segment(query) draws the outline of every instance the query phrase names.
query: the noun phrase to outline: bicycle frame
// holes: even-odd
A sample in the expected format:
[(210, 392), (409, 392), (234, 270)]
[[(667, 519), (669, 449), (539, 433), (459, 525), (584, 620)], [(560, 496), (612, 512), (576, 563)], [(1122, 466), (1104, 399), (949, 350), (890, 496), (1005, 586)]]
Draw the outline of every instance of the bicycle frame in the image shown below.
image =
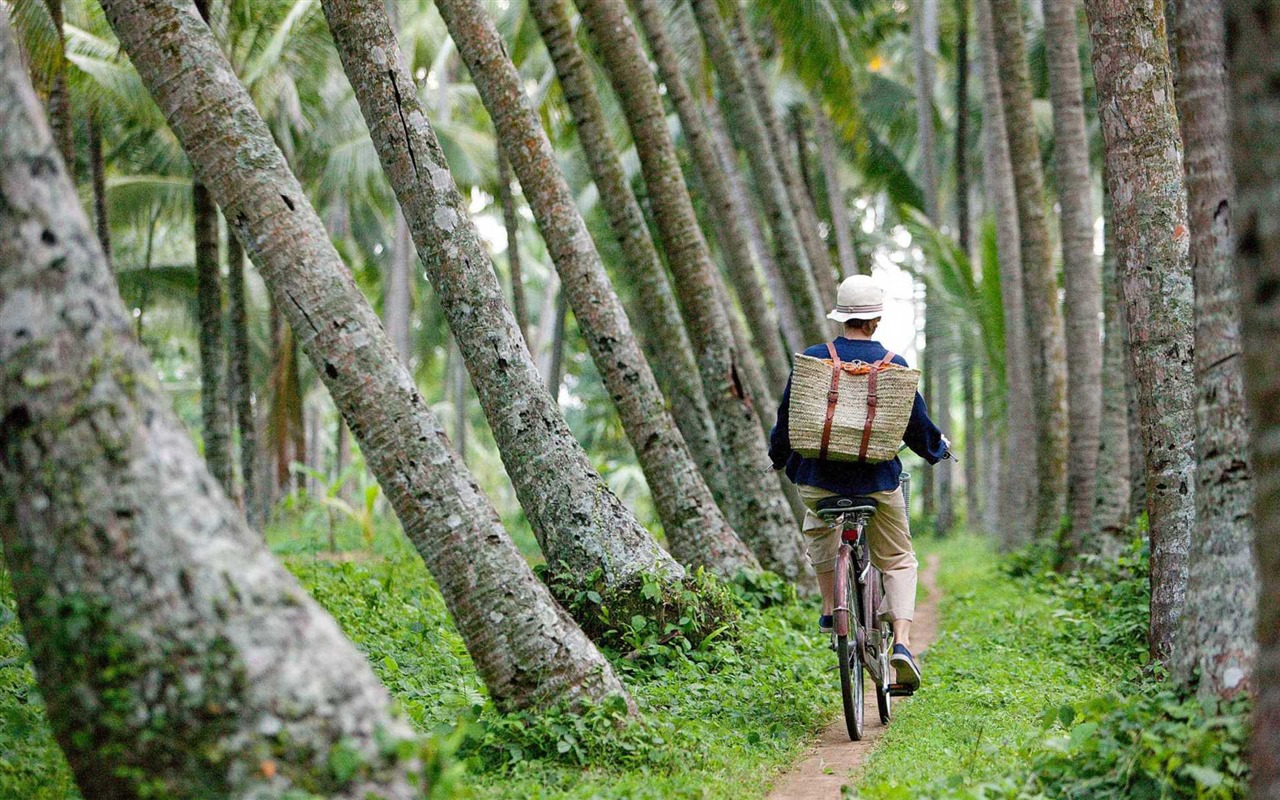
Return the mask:
[[(834, 576), (836, 604), (833, 609), (833, 627), (837, 636), (848, 636), (850, 628), (850, 614), (857, 614), (857, 609), (849, 609), (848, 604), (851, 594), (849, 584), (852, 579), (856, 581), (854, 570), (861, 566), (854, 557), (856, 547), (863, 547), (863, 537), (869, 517), (865, 512), (852, 515), (842, 515), (837, 522), (837, 528), (841, 541), (837, 554), (836, 570)], [(862, 650), (863, 638), (860, 625), (858, 625), (857, 646)], [(852, 523), (847, 517), (853, 516)]]

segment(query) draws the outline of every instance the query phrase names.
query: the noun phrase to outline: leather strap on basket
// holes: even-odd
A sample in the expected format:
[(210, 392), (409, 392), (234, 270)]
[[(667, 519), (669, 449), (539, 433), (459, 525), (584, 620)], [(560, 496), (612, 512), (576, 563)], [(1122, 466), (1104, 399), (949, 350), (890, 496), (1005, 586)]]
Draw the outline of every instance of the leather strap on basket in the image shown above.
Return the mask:
[(819, 454), (819, 460), (825, 460), (827, 456), (832, 428), (839, 394), (839, 380), (842, 363), (833, 342), (828, 342), (827, 347), (832, 363), (832, 373), (824, 422)]
[(866, 420), (860, 445), (858, 461), (865, 463), (877, 407), (877, 379), (879, 370), (885, 368), (891, 363), (894, 356), (893, 352), (887, 352), (884, 358), (872, 365), (868, 374), (868, 386)]

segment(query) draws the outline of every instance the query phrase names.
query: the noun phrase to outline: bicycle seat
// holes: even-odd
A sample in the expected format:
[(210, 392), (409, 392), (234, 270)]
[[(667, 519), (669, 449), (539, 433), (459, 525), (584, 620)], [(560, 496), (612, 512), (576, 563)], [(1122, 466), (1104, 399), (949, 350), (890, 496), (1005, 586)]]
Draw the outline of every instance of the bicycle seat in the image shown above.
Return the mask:
[(879, 501), (871, 497), (865, 496), (833, 496), (820, 500), (817, 504), (817, 516), (829, 521), (834, 519), (843, 514), (858, 512), (873, 513), (878, 509)]

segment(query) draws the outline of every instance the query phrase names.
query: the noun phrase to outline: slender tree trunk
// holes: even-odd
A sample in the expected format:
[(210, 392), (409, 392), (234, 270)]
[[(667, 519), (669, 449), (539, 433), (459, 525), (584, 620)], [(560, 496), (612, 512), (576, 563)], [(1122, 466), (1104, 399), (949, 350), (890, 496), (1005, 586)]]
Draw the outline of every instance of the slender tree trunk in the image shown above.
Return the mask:
[(1238, 295), (1241, 302), (1245, 385), (1251, 424), (1251, 461), (1254, 471), (1254, 547), (1261, 584), (1258, 600), (1257, 650), (1252, 681), (1254, 695), (1251, 755), (1251, 783), (1253, 800), (1272, 800), (1280, 796), (1280, 538), (1275, 534), (1280, 527), (1280, 352), (1275, 343), (1280, 340), (1280, 240), (1277, 211), (1280, 188), (1280, 160), (1276, 156), (1276, 122), (1280, 117), (1280, 6), (1273, 0), (1229, 0), (1226, 4), (1226, 52), (1229, 59), (1233, 119), (1232, 148), (1233, 162), (1243, 166), (1238, 176), (1238, 210), (1232, 217), (1237, 236)]
[(230, 496), (235, 494), (231, 467), (229, 418), (225, 374), (226, 352), (224, 341), (223, 303), (219, 251), (219, 225), (217, 208), (204, 186), (197, 182), (192, 187), (201, 380), (202, 431), (206, 458), (211, 472)]
[(512, 177), (509, 163), (503, 155), (500, 144), (497, 149), (498, 177), (498, 195), (506, 232), (507, 246), (506, 250), (513, 310), (519, 330), (527, 343), (529, 332), (529, 320), (527, 302), (523, 282), (523, 273), (519, 249), (519, 217), (517, 213), (511, 185)]
[(635, 318), (642, 343), (675, 421), (715, 499), (734, 525), (740, 524), (740, 516), (729, 487), (719, 441), (684, 323), (667, 275), (612, 138), (591, 71), (577, 43), (564, 3), (541, 0), (530, 5), (553, 62), (609, 222), (623, 252), (624, 264), (620, 272), (629, 283), (635, 302)]
[(813, 104), (815, 125), (814, 131), (831, 214), (831, 223), (837, 249), (839, 280), (860, 272), (852, 237), (850, 216), (840, 181), (840, 163), (832, 124), (823, 107), (820, 99), (815, 98)]
[(1241, 361), (1240, 308), (1235, 271), (1235, 241), (1231, 226), (1231, 209), (1235, 199), (1234, 174), (1231, 163), (1222, 0), (1172, 0), (1170, 9), (1174, 22), (1170, 45), (1178, 66), (1175, 95), (1184, 146), (1195, 304), (1196, 446), (1196, 524), (1192, 537), (1185, 625), (1174, 665), (1175, 677), (1188, 683), (1197, 667), (1201, 694), (1229, 696), (1244, 690), (1253, 655), (1258, 579), (1251, 549), (1253, 487), (1247, 458), (1248, 432)]
[(802, 242), (823, 306), (833, 306), (835, 299), (834, 272), (826, 246), (818, 232), (816, 213), (795, 165), (787, 156), (787, 139), (782, 123), (774, 106), (756, 42), (740, 3), (736, 1), (726, 6), (730, 10), (729, 30), (738, 48), (747, 84), (763, 124), (797, 224)]
[(746, 226), (755, 259), (761, 266), (778, 318), (784, 341), (791, 352), (802, 352), (807, 346), (796, 305), (776, 260), (765, 239), (760, 213), (742, 176), (738, 154), (728, 133), (718, 100), (703, 86), (696, 83), (696, 93), (701, 99), (701, 105), (714, 138), (719, 156), (729, 180), (736, 215)]
[[(912, 32), (915, 61), (917, 128), (921, 183), (926, 215), (936, 227), (942, 224), (937, 169), (937, 155), (933, 102), (936, 72), (934, 59), (938, 45), (937, 0), (915, 0), (912, 21)], [(924, 394), (931, 404), (933, 416), (943, 430), (950, 431), (950, 332), (945, 322), (941, 305), (929, 304), (925, 288), (925, 331), (926, 347), (923, 354)], [(951, 462), (943, 462), (934, 469), (923, 471), (921, 483), (922, 508), (926, 517), (932, 517), (936, 505), (935, 529), (942, 535), (949, 533), (953, 525)]]
[(1030, 373), (1031, 345), (1022, 294), (1021, 239), (1018, 229), (1017, 200), (1006, 130), (998, 64), (995, 53), (991, 0), (974, 0), (982, 57), (984, 119), (983, 138), (985, 181), (995, 219), (1000, 267), (1005, 344), (1006, 430), (1000, 465), (999, 515), (1002, 545), (1007, 549), (1025, 544), (1031, 537), (1026, 512), (1036, 496), (1036, 420)]
[(467, 373), (464, 360), (455, 340), (450, 337), (449, 362), (449, 371), (447, 382), (448, 391), (453, 411), (453, 432), (452, 441), (461, 461), (466, 463), (468, 421), (466, 396)]
[[(957, 239), (961, 252), (971, 260), (971, 271), (974, 271), (969, 198), (969, 54), (970, 0), (956, 0), (955, 10), (957, 21), (955, 60), (956, 79), (955, 88), (956, 119), (954, 137), (954, 155)], [(980, 525), (980, 477), (984, 463), (982, 441), (983, 437), (978, 431), (978, 395), (974, 387), (981, 356), (980, 348), (969, 338), (962, 346), (963, 359), (959, 364), (964, 412), (966, 456), (963, 462), (967, 527), (972, 530)]]
[(796, 104), (791, 106), (788, 111), (788, 118), (791, 128), (791, 142), (796, 151), (796, 161), (803, 188), (809, 205), (815, 211), (815, 220), (820, 220), (818, 197), (809, 162), (809, 150), (808, 135), (806, 129), (805, 109), (803, 105)]
[[(575, 204), (574, 195), (559, 168), (537, 112), (528, 101), (520, 75), (506, 54), (504, 43), (480, 0), (441, 0), (436, 4), (498, 130), (498, 137), (529, 202), (560, 277), (564, 296), (617, 410), (643, 470), (666, 535), (679, 559), (728, 575), (752, 566), (748, 553), (717, 506), (665, 404), (664, 399)], [(369, 62), (367, 74), (382, 74)], [(403, 127), (388, 126), (394, 134)], [(383, 94), (391, 97), (391, 86)]]
[(88, 132), (90, 155), (90, 164), (97, 238), (108, 266), (112, 266), (111, 237), (106, 192), (105, 164), (98, 110), (90, 111), (88, 122)]
[[(108, 0), (102, 4), (111, 25), (194, 165), (229, 220), (347, 421), (406, 532), (429, 566), (483, 680), (500, 708), (511, 708), (602, 697), (624, 691), (608, 664), (576, 625), (556, 604), (504, 532), (496, 511), (449, 446), (440, 424), (422, 398), (371, 308), (350, 278), (306, 196), (209, 31), (179, 0)], [(493, 302), (476, 307), (476, 317), (497, 317), (515, 329), (493, 277)], [(529, 357), (507, 337), (494, 339), (475, 329), (471, 337), (501, 348), (511, 363)], [(540, 461), (537, 467), (557, 475), (578, 477), (564, 458)], [(548, 418), (526, 403), (529, 426), (543, 429)], [(441, 205), (441, 218), (457, 213), (456, 208)], [(433, 167), (443, 184), (448, 171)], [(436, 150), (432, 164), (444, 163)]]
[(1093, 46), (1093, 62), (1105, 147), (1107, 180), (1114, 206), (1118, 262), (1126, 301), (1147, 467), (1147, 502), (1151, 547), (1151, 607), (1150, 640), (1152, 658), (1167, 664), (1185, 601), (1191, 529), (1195, 523), (1195, 388), (1192, 358), (1194, 297), (1188, 251), (1187, 206), (1162, 5), (1117, 4), (1108, 0), (1086, 0)]
[[(695, 169), (707, 196), (708, 206), (734, 292), (746, 318), (751, 337), (763, 362), (764, 374), (772, 386), (784, 387), (789, 374), (790, 361), (782, 347), (778, 320), (769, 306), (753, 261), (749, 234), (740, 215), (740, 203), (733, 197), (732, 188), (709, 128), (681, 70), (676, 52), (668, 39), (661, 11), (656, 0), (633, 0), (632, 6), (649, 42), (650, 50), (658, 68), (658, 73), (677, 112), (685, 140), (692, 153)], [(744, 361), (751, 350), (743, 350)]]
[(1088, 550), (1104, 553), (1118, 550), (1133, 518), (1131, 510), (1131, 481), (1128, 406), (1130, 363), (1124, 303), (1117, 274), (1115, 228), (1109, 193), (1104, 189), (1103, 207), (1104, 211), (1105, 241), (1102, 269), (1102, 282), (1104, 297), (1105, 331), (1103, 363), (1103, 399), (1097, 472), (1096, 507), (1093, 515), (1094, 543)]
[[(249, 529), (210, 475), (159, 387), (144, 351), (130, 335), (130, 321), (46, 124), (30, 114), (38, 108), (4, 12), (0, 13), (0, 195), (7, 201), (0, 223), (0, 488), (0, 538), (51, 726), (85, 797), (131, 797), (149, 795), (246, 797), (300, 790), (341, 798), (412, 798), (426, 791), (417, 754), (401, 759), (389, 744), (415, 738), (359, 652)], [(338, 746), (357, 752), (363, 768), (342, 780), (327, 765)]]
[(1058, 284), (1052, 258), (1047, 221), (1045, 217), (1043, 176), (1038, 136), (1033, 114), (1031, 88), (1019, 0), (991, 0), (997, 56), (1018, 202), (1018, 215), (1026, 302), (1030, 328), (1036, 335), (1031, 352), (1038, 427), (1038, 496), (1036, 504), (1036, 530), (1040, 538), (1056, 534), (1066, 508), (1068, 445), (1067, 373), (1063, 316), (1058, 301)]
[(383, 300), (383, 323), (401, 359), (407, 366), (410, 362), (411, 349), (412, 277), (416, 256), (412, 235), (402, 210), (397, 206), (391, 247), (385, 277)]
[(717, 271), (698, 224), (666, 121), (659, 92), (623, 0), (580, 0), (579, 9), (626, 114), (649, 192), (650, 201), (698, 361), (704, 385), (734, 488), (741, 500), (741, 533), (764, 567), (808, 587), (812, 582), (785, 498), (777, 486), (761, 480), (760, 466), (767, 450), (751, 396), (740, 371), (745, 360), (734, 345), (730, 325), (716, 289)]
[(564, 356), (567, 316), (569, 309), (566, 290), (561, 282), (555, 299), (553, 324), (549, 349), (546, 376), (547, 390), (558, 404), (564, 370)]
[(253, 392), (244, 261), (243, 248), (230, 228), (227, 233), (228, 285), (228, 392), (233, 417), (239, 433), (241, 477), (243, 493), (243, 507), (250, 527), (260, 531), (264, 522), (256, 474), (257, 433), (252, 401)]
[(54, 71), (48, 88), (47, 111), (54, 140), (73, 180), (76, 164), (74, 142), (74, 128), (71, 114), (70, 97), (67, 76), (67, 63), (62, 0), (44, 0), (56, 33), (57, 53), (54, 62)]
[(798, 312), (798, 321), (805, 339), (810, 343), (826, 340), (830, 325), (825, 320), (826, 309), (815, 282), (801, 234), (778, 163), (773, 156), (774, 150), (764, 121), (749, 88), (743, 66), (729, 36), (715, 0), (690, 0), (719, 81), (722, 108), (739, 147), (744, 151), (751, 166), (759, 198), (763, 206), (772, 235), (777, 261), (790, 296)]
[(1045, 37), (1055, 133), (1054, 157), (1057, 173), (1065, 296), (1064, 309), (1067, 350), (1069, 427), (1068, 508), (1071, 524), (1061, 550), (1069, 560), (1079, 554), (1092, 530), (1101, 411), (1101, 379), (1102, 351), (1100, 321), (1102, 299), (1099, 266), (1093, 251), (1094, 217), (1078, 38), (1078, 7), (1075, 0), (1045, 3)]

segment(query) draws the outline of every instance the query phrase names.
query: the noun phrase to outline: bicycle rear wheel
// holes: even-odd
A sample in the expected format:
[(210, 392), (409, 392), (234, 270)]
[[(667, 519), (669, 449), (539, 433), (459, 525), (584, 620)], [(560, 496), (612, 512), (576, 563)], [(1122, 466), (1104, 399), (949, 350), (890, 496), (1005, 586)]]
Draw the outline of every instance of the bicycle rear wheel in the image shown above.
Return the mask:
[(865, 587), (864, 620), (869, 637), (872, 630), (878, 633), (875, 653), (880, 679), (876, 684), (877, 705), (882, 724), (887, 725), (891, 718), (891, 708), (889, 652), (892, 646), (892, 628), (889, 622), (882, 621), (878, 616), (883, 594), (882, 576), (877, 569), (872, 568), (869, 574), (870, 579)]
[(863, 668), (856, 635), (861, 628), (857, 594), (852, 565), (848, 559), (841, 559), (836, 567), (844, 574), (844, 599), (848, 610), (849, 622), (847, 635), (837, 636), (837, 652), (839, 660), (841, 687), (844, 713), (848, 735), (852, 741), (862, 740), (864, 733), (864, 691)]

